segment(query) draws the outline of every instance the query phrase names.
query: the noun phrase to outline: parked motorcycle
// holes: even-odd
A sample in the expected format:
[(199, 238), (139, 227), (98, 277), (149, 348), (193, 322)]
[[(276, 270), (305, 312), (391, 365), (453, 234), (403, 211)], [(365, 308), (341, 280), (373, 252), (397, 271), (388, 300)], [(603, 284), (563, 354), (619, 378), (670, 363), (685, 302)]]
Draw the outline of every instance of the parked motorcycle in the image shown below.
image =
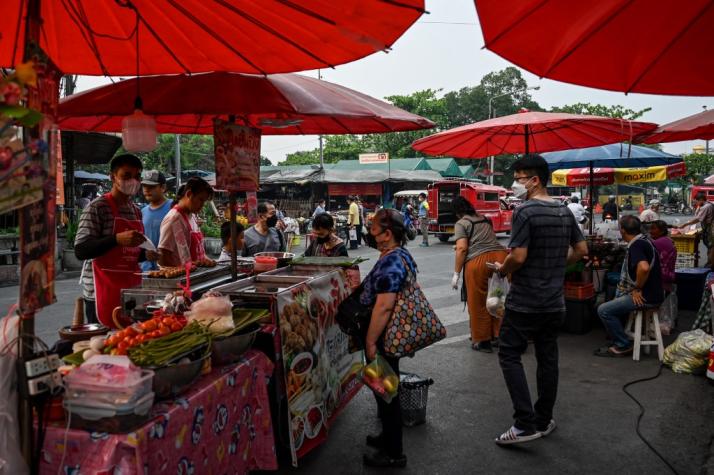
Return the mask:
[(690, 206), (683, 202), (677, 203), (667, 203), (663, 205), (662, 212), (667, 215), (678, 214), (689, 215), (693, 214), (693, 210)]

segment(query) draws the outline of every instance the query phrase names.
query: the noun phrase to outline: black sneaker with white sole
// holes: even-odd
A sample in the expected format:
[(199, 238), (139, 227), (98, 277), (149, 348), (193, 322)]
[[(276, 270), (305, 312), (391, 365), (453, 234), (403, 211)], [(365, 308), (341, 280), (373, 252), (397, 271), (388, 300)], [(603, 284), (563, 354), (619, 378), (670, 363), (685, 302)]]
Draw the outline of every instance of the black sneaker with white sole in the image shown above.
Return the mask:
[(554, 419), (551, 419), (547, 426), (547, 427), (542, 430), (538, 428), (537, 427), (537, 432), (541, 434), (542, 438), (543, 437), (547, 436), (554, 431), (556, 427), (556, 423)]

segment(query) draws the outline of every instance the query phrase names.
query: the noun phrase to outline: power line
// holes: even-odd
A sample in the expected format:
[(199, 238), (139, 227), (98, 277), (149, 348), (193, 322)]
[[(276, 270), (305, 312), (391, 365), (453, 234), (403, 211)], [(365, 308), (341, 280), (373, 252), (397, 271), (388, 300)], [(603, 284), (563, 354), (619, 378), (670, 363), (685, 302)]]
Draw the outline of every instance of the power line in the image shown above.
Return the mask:
[(318, 139), (314, 139), (312, 140), (296, 144), (281, 147), (262, 151), (265, 153), (270, 153), (276, 151), (292, 148), (307, 144), (312, 143), (318, 142)]

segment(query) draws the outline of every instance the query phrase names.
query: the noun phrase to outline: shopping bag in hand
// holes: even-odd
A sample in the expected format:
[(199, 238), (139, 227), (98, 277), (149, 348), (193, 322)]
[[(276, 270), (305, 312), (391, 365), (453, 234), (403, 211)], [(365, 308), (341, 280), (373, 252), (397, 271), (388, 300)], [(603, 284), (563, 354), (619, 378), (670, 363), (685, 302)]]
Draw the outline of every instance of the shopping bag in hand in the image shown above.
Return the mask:
[(372, 391), (388, 403), (390, 403), (393, 397), (397, 395), (399, 382), (399, 379), (385, 359), (378, 354), (374, 360), (364, 367), (362, 374), (363, 381)]
[(349, 232), (349, 240), (353, 241), (357, 240), (357, 233), (356, 229), (350, 229)]
[(494, 273), (489, 280), (487, 297), (486, 302), (486, 308), (490, 315), (497, 318), (503, 318), (505, 311), (505, 302), (510, 286), (510, 285), (506, 277), (501, 277), (496, 273)]

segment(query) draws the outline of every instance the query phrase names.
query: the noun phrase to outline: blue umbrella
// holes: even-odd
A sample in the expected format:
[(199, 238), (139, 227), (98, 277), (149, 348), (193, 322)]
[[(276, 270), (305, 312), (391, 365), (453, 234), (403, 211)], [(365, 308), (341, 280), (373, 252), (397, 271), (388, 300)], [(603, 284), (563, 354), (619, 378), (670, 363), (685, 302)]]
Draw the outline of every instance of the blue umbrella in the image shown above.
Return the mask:
[[(590, 167), (590, 188), (591, 210), (594, 195), (593, 168), (600, 167), (618, 168), (639, 167), (644, 167), (674, 164), (684, 160), (680, 157), (666, 153), (653, 148), (626, 144), (617, 143), (601, 146), (544, 153), (542, 155), (551, 170), (585, 167)], [(590, 220), (590, 233), (593, 233), (594, 214)]]
[(553, 152), (543, 153), (542, 155), (551, 170), (575, 168), (588, 166), (593, 167), (626, 168), (631, 167), (645, 167), (678, 163), (682, 161), (681, 157), (670, 154), (648, 147), (616, 143), (609, 145)]

